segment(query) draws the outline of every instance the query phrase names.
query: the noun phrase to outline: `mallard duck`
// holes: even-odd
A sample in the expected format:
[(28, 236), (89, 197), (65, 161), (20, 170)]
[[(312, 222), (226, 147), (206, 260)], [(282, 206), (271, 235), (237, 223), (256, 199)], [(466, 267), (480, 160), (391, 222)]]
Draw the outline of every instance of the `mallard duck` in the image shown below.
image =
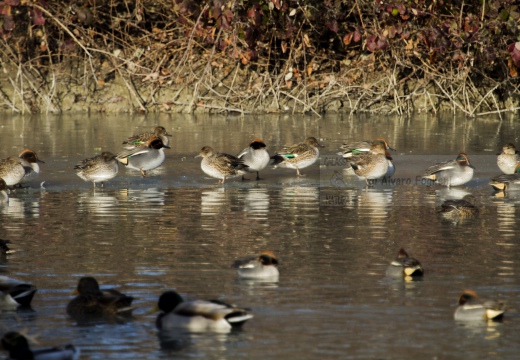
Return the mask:
[(480, 300), (477, 295), (473, 290), (463, 290), (459, 297), (459, 304), (454, 314), (455, 320), (466, 321), (496, 320), (501, 318), (505, 311), (505, 307), (503, 303), (491, 300)]
[(410, 257), (406, 251), (401, 248), (398, 253), (396, 259), (392, 261), (387, 270), (387, 276), (398, 277), (406, 276), (412, 277), (421, 276), (424, 274), (424, 270), (421, 264), (417, 259)]
[(236, 260), (231, 266), (237, 270), (239, 277), (247, 279), (252, 279), (279, 278), (279, 272), (277, 268), (278, 262), (273, 252), (269, 251), (264, 251), (259, 255), (252, 255)]
[(315, 137), (309, 137), (303, 142), (289, 146), (285, 146), (270, 158), (273, 160), (272, 165), (293, 169), (296, 169), (297, 176), (301, 176), (300, 169), (302, 169), (312, 165), (319, 159), (319, 148), (324, 146), (320, 144)]
[(16, 307), (20, 306), (25, 307), (29, 307), (33, 297), (37, 290), (36, 286), (5, 276), (0, 276), (0, 290), (1, 294), (0, 301), (0, 307)]
[(77, 318), (103, 317), (122, 316), (129, 316), (134, 309), (131, 305), (134, 298), (121, 293), (115, 289), (101, 290), (96, 279), (92, 277), (84, 277), (79, 280), (77, 288), (75, 292), (78, 295), (68, 303), (66, 310), (69, 316)]
[(30, 348), (26, 337), (16, 332), (8, 332), (2, 337), (1, 344), (3, 349), (9, 352), (9, 356), (8, 360), (74, 360), (79, 359), (80, 349), (75, 347), (72, 345), (67, 345), (61, 348), (56, 347), (32, 350)]
[(195, 332), (211, 331), (218, 332), (228, 332), (233, 328), (242, 326), (245, 322), (253, 317), (250, 310), (233, 306), (217, 300), (209, 301), (200, 300), (190, 301), (184, 301), (180, 295), (173, 291), (167, 291), (160, 296), (156, 310), (161, 311), (156, 320), (156, 325), (159, 330), (170, 330), (179, 328)]

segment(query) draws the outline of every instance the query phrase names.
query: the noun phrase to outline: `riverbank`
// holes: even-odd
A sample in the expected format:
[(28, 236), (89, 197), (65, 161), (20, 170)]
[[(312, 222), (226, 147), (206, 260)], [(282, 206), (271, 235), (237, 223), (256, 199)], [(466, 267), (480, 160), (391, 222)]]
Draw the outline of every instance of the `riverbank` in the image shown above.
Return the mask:
[(0, 13), (3, 18), (0, 84), (0, 104), (3, 109), (17, 113), (114, 112), (141, 113), (156, 112), (205, 113), (283, 113), (366, 112), (390, 114), (452, 110), (471, 116), (520, 110), (518, 71), (520, 64), (520, 42), (516, 42), (520, 14), (517, 7), (502, 1), (486, 1), (484, 6), (422, 2), (382, 4), (378, 1), (289, 1), (267, 0), (252, 4), (221, 0), (203, 3), (188, 0), (172, 2), (160, 1), (141, 1), (135, 4), (79, 2), (72, 6), (67, 2), (9, 2)]

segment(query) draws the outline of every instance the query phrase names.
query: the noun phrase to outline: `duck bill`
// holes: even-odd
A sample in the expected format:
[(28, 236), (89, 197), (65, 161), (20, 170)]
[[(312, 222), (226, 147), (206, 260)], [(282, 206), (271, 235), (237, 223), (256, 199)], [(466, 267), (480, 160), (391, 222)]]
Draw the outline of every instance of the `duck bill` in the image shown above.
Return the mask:
[(147, 315), (156, 313), (160, 310), (157, 305), (151, 309), (145, 313), (147, 314)]

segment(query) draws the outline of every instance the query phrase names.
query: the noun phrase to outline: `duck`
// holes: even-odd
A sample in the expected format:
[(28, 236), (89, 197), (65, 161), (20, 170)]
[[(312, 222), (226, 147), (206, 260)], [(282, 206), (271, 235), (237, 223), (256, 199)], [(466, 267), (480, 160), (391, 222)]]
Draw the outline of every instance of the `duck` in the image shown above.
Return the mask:
[(506, 143), (503, 147), (502, 152), (498, 155), (497, 160), (497, 164), (500, 170), (505, 174), (514, 174), (518, 165), (520, 165), (520, 153), (516, 149), (515, 145), (512, 143)]
[(424, 270), (421, 264), (418, 260), (414, 258), (409, 256), (407, 252), (402, 248), (399, 251), (395, 260), (393, 260), (387, 269), (387, 275), (393, 277), (416, 277), (423, 276)]
[(156, 325), (159, 330), (165, 330), (182, 329), (193, 332), (203, 332), (208, 331), (226, 333), (232, 329), (241, 327), (245, 322), (254, 317), (249, 309), (241, 308), (236, 307), (217, 300), (207, 301), (203, 300), (185, 301), (179, 294), (174, 291), (168, 291), (163, 293), (160, 297), (155, 311), (160, 311), (156, 321)]
[(508, 190), (520, 190), (520, 164), (516, 166), (514, 173), (510, 174), (502, 174), (491, 179), (490, 184), (495, 190), (504, 192)]
[[(237, 158), (241, 159), (246, 166), (245, 170), (251, 173), (256, 172), (256, 181), (260, 180), (259, 173), (262, 170), (266, 168), (270, 161), (270, 156), (266, 149), (266, 144), (260, 139), (256, 138), (251, 141), (250, 145), (237, 155)], [(242, 174), (242, 180), (245, 180), (244, 176)]]
[(274, 279), (279, 277), (278, 265), (278, 261), (274, 253), (270, 251), (264, 251), (257, 255), (252, 255), (236, 260), (232, 265), (233, 268), (237, 269), (238, 277), (246, 279), (265, 279), (267, 278)]
[(169, 146), (169, 139), (172, 135), (168, 133), (166, 129), (162, 126), (156, 126), (152, 132), (147, 132), (131, 136), (122, 143), (124, 148), (128, 150), (132, 150), (147, 144), (152, 137), (156, 137), (160, 138), (165, 146)]
[(470, 181), (473, 177), (474, 172), (474, 168), (471, 164), (469, 158), (466, 153), (460, 152), (455, 160), (442, 162), (427, 168), (422, 176), (422, 178), (431, 180), (435, 182), (449, 187), (462, 185)]
[(7, 244), (11, 243), (11, 241), (10, 240), (6, 240), (0, 239), (0, 254), (6, 254), (11, 251)]
[[(341, 147), (343, 151), (336, 153), (346, 159), (352, 158), (353, 156), (365, 154), (369, 153), (371, 148), (372, 142), (368, 141), (360, 141), (352, 143), (344, 143)], [(388, 144), (384, 138), (379, 137), (374, 140), (384, 142), (385, 146), (385, 155), (387, 159), (388, 163), (388, 170), (384, 177), (392, 177), (395, 173), (395, 166), (393, 163), (393, 159), (391, 155), (388, 151), (389, 150), (395, 151), (395, 149), (391, 148)]]
[(203, 172), (212, 177), (219, 179), (219, 184), (224, 184), (226, 179), (233, 178), (241, 175), (245, 175), (247, 172), (248, 165), (244, 164), (244, 160), (229, 154), (216, 152), (212, 147), (204, 146), (196, 157), (202, 157), (201, 166)]
[(5, 276), (0, 276), (0, 307), (5, 308), (30, 307), (31, 302), (34, 296), (37, 291), (36, 287), (30, 284)]
[(40, 173), (40, 168), (38, 163), (45, 163), (43, 160), (39, 159), (35, 151), (28, 148), (26, 148), (19, 154), (19, 158), (22, 165), (25, 171), (25, 173), (22, 179), (17, 185), (21, 186), (21, 185), (36, 179)]
[(361, 179), (365, 179), (367, 185), (369, 185), (369, 180), (376, 180), (387, 175), (389, 163), (386, 157), (386, 148), (387, 144), (381, 140), (375, 140), (371, 145), (370, 151), (371, 152), (354, 156), (350, 160), (350, 165), (354, 171), (355, 174)]
[(502, 318), (505, 311), (505, 307), (503, 303), (491, 300), (481, 300), (474, 291), (469, 289), (467, 290), (463, 290), (459, 296), (458, 305), (454, 314), (455, 321), (471, 321), (496, 320)]
[(80, 353), (80, 349), (69, 344), (63, 347), (44, 348), (42, 349), (31, 350), (26, 337), (20, 333), (11, 331), (4, 335), (1, 340), (1, 344), (3, 349), (9, 352), (9, 356), (8, 360), (75, 360), (79, 359)]
[(156, 136), (152, 136), (145, 145), (140, 146), (130, 150), (123, 150), (117, 154), (116, 159), (117, 160), (129, 168), (139, 170), (143, 177), (147, 177), (147, 171), (152, 170), (160, 166), (165, 160), (164, 148), (170, 149), (170, 146), (164, 144), (160, 138)]
[(21, 163), (21, 159), (19, 158), (8, 157), (8, 158), (0, 160), (0, 178), (4, 180), (7, 186), (12, 186), (16, 185), (20, 183), (24, 177), (26, 173), (25, 169)]
[(74, 292), (77, 296), (68, 303), (66, 310), (67, 314), (74, 318), (79, 318), (83, 319), (101, 317), (130, 316), (135, 307), (130, 306), (134, 298), (121, 293), (115, 289), (101, 290), (97, 281), (94, 277), (82, 277), (79, 281), (76, 291)]
[(6, 192), (7, 186), (6, 181), (0, 178), (0, 203), (8, 203), (9, 201), (9, 197), (7, 191)]
[(73, 168), (77, 171), (77, 175), (84, 181), (92, 181), (95, 189), (96, 185), (96, 182), (100, 182), (102, 187), (104, 182), (113, 178), (117, 175), (119, 168), (115, 155), (109, 152), (104, 152), (99, 155), (81, 161)]
[(473, 195), (469, 194), (460, 199), (453, 200), (453, 199), (444, 201), (441, 205), (441, 209), (439, 211), (444, 218), (453, 219), (464, 219), (473, 218), (479, 215), (479, 210), (476, 205), (476, 199)]
[(296, 169), (297, 176), (301, 176), (300, 170), (310, 166), (318, 160), (319, 156), (319, 148), (324, 146), (320, 144), (315, 137), (307, 137), (304, 142), (288, 146), (282, 147), (276, 154), (271, 157), (272, 165), (293, 169)]

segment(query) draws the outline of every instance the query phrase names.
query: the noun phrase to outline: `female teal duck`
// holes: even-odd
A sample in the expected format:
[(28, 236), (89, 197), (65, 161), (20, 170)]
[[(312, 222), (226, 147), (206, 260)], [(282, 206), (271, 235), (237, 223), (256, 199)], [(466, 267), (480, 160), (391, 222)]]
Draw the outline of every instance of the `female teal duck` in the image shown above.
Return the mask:
[(320, 144), (316, 138), (312, 137), (308, 137), (304, 142), (289, 146), (285, 146), (274, 155), (271, 158), (273, 161), (272, 165), (277, 166), (294, 169), (296, 168), (297, 176), (301, 176), (300, 169), (302, 169), (312, 165), (319, 159), (319, 148), (324, 146)]
[(200, 300), (188, 301), (184, 301), (180, 295), (173, 291), (168, 291), (161, 295), (158, 302), (157, 308), (161, 311), (156, 320), (157, 329), (164, 330), (182, 329), (193, 332), (199, 332), (210, 331), (227, 333), (233, 328), (242, 326), (245, 322), (253, 317), (250, 310), (233, 306), (216, 300), (208, 301)]
[[(253, 139), (250, 144), (250, 146), (244, 149), (237, 157), (242, 160), (245, 165), (248, 166), (244, 169), (248, 172), (252, 173), (256, 172), (256, 181), (260, 180), (259, 173), (262, 170), (266, 168), (270, 161), (270, 157), (268, 152), (267, 152), (265, 143), (260, 139)], [(241, 180), (245, 180), (243, 175)]]
[(5, 159), (0, 160), (0, 176), (5, 182), (7, 186), (13, 186), (19, 184), (25, 176), (25, 170), (21, 163), (21, 158), (14, 158), (10, 157)]
[(421, 264), (418, 260), (414, 258), (409, 256), (405, 250), (401, 248), (399, 251), (395, 260), (391, 262), (391, 263), (387, 269), (387, 276), (396, 277), (412, 277), (421, 276), (424, 274), (424, 270)]
[(472, 195), (468, 194), (461, 199), (453, 200), (447, 200), (442, 203), (439, 211), (443, 217), (454, 220), (461, 219), (465, 219), (472, 218), (476, 217), (479, 213), (479, 209), (476, 205), (476, 198)]
[(459, 153), (455, 160), (448, 161), (439, 163), (426, 169), (422, 177), (433, 181), (442, 185), (449, 186), (447, 187), (462, 185), (468, 182), (473, 178), (474, 168), (470, 163), (469, 157), (464, 153)]
[(75, 360), (79, 359), (80, 349), (75, 347), (72, 345), (67, 345), (61, 348), (56, 347), (32, 350), (30, 348), (26, 337), (16, 332), (8, 332), (1, 338), (1, 344), (3, 349), (9, 352), (9, 356), (8, 360)]
[(501, 171), (505, 174), (514, 174), (518, 165), (520, 164), (520, 155), (518, 151), (516, 151), (515, 145), (511, 143), (508, 143), (503, 146), (502, 152), (498, 155), (497, 160), (497, 164)]
[(203, 172), (212, 177), (219, 179), (219, 184), (224, 184), (226, 179), (233, 178), (241, 175), (245, 175), (247, 172), (248, 165), (244, 164), (244, 160), (229, 154), (216, 152), (214, 149), (208, 146), (204, 146), (196, 157), (202, 157), (201, 166)]
[(381, 140), (375, 140), (372, 144), (369, 153), (353, 156), (350, 161), (350, 165), (354, 171), (355, 174), (361, 179), (365, 179), (368, 186), (370, 180), (375, 180), (383, 177), (387, 174), (389, 163), (386, 157), (386, 150), (387, 144)]
[(77, 288), (75, 292), (78, 295), (68, 303), (66, 310), (68, 315), (74, 318), (84, 319), (102, 317), (129, 316), (134, 309), (131, 305), (134, 298), (121, 293), (115, 289), (101, 290), (96, 279), (92, 277), (84, 277), (79, 280)]
[(471, 321), (494, 320), (500, 319), (505, 312), (505, 307), (503, 303), (491, 300), (480, 300), (477, 295), (473, 290), (463, 290), (459, 297), (459, 304), (454, 314), (455, 320), (462, 321)]
[(9, 197), (6, 190), (7, 189), (7, 185), (5, 181), (4, 180), (0, 178), (0, 203), (8, 203), (9, 201)]
[(499, 191), (516, 190), (520, 190), (520, 164), (516, 166), (514, 173), (510, 174), (502, 174), (491, 179), (490, 184), (495, 190)]
[(278, 261), (274, 253), (270, 251), (264, 251), (259, 255), (252, 255), (236, 260), (231, 266), (236, 269), (240, 278), (249, 279), (271, 279), (276, 280), (279, 276), (278, 265)]
[(102, 154), (80, 161), (75, 167), (78, 176), (85, 181), (92, 181), (95, 189), (97, 182), (101, 183), (102, 187), (104, 182), (113, 178), (117, 175), (119, 168), (115, 155), (109, 152), (103, 152)]
[[(343, 151), (336, 153), (346, 159), (352, 158), (353, 156), (365, 154), (369, 153), (373, 142), (367, 141), (357, 141), (359, 142), (348, 143), (344, 143), (341, 147)], [(380, 141), (384, 142), (385, 146), (385, 155), (388, 161), (388, 169), (385, 175), (386, 177), (390, 177), (394, 175), (395, 171), (395, 166), (392, 161), (393, 160), (388, 150), (396, 151), (388, 145), (388, 144), (384, 138), (378, 137), (373, 141)]]
[(153, 132), (147, 132), (136, 135), (130, 137), (122, 143), (124, 148), (128, 150), (132, 150), (139, 147), (147, 144), (152, 137), (156, 137), (160, 138), (165, 146), (169, 146), (169, 138), (172, 134), (167, 133), (166, 129), (162, 126), (158, 126), (154, 128)]
[(30, 305), (35, 293), (37, 292), (37, 288), (30, 284), (5, 276), (0, 276), (0, 308), (15, 308), (20, 306), (23, 307), (30, 307)]

